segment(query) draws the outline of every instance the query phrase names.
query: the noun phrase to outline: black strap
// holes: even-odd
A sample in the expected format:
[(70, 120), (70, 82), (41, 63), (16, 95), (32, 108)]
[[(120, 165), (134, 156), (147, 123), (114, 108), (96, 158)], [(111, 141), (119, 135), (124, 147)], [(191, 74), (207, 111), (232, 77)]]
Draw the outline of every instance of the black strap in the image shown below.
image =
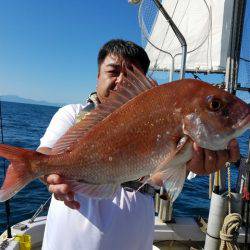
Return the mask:
[(155, 188), (148, 184), (144, 184), (138, 181), (130, 181), (128, 182), (122, 183), (121, 186), (127, 191), (132, 191), (130, 192), (137, 190), (142, 193), (144, 194), (148, 194), (153, 196), (155, 193)]

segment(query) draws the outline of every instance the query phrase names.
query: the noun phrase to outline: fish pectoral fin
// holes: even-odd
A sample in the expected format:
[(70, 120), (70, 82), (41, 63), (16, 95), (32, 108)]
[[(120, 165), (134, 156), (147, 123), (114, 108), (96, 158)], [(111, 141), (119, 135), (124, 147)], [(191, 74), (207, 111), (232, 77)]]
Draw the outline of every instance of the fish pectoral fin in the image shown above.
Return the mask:
[(183, 187), (186, 177), (186, 163), (191, 159), (192, 155), (192, 145), (191, 140), (188, 136), (184, 136), (179, 142), (175, 150), (169, 155), (166, 158), (160, 165), (152, 174), (150, 178), (152, 181), (157, 180), (157, 182), (161, 182), (168, 194), (172, 203), (173, 203), (180, 193)]
[[(159, 172), (161, 172), (165, 170), (170, 164), (173, 165), (178, 165), (186, 161), (185, 158), (187, 158), (189, 156), (191, 148), (191, 140), (188, 136), (184, 135), (179, 141), (175, 149), (169, 154), (166, 157), (161, 163), (155, 170), (152, 174), (153, 175)], [(188, 156), (185, 155), (188, 154)]]
[[(173, 166), (169, 168), (164, 171), (156, 173), (158, 179), (161, 178), (163, 185), (163, 186), (166, 190), (169, 196), (171, 202), (174, 202), (182, 190), (186, 177), (186, 166), (182, 164), (181, 165)], [(154, 179), (155, 176), (151, 176), (151, 179)]]
[(79, 181), (67, 181), (70, 182), (71, 189), (76, 193), (78, 193), (84, 195), (85, 197), (97, 199), (105, 199), (112, 198), (114, 195), (119, 185), (115, 183), (107, 184), (94, 184), (86, 183)]

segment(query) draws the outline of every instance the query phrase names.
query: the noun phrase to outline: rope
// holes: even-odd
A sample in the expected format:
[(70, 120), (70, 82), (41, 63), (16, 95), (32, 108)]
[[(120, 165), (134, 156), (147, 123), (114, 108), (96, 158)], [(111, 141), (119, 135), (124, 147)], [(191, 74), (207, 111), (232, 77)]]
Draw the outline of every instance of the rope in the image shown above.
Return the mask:
[(231, 214), (231, 201), (232, 197), (231, 192), (231, 174), (230, 163), (228, 162), (226, 163), (228, 178), (228, 214)]
[(241, 216), (237, 213), (233, 213), (229, 214), (225, 217), (222, 229), (220, 232), (220, 236), (221, 240), (220, 250), (240, 250), (240, 249), (237, 243), (238, 231), (240, 227), (241, 223)]
[(220, 232), (220, 236), (221, 240), (220, 250), (240, 250), (240, 249), (237, 243), (238, 233), (239, 227), (240, 229), (242, 218), (241, 220), (241, 215), (237, 213), (231, 213), (231, 201), (232, 197), (231, 190), (231, 174), (230, 163), (228, 162), (226, 163), (228, 178), (228, 215), (225, 217), (222, 229)]

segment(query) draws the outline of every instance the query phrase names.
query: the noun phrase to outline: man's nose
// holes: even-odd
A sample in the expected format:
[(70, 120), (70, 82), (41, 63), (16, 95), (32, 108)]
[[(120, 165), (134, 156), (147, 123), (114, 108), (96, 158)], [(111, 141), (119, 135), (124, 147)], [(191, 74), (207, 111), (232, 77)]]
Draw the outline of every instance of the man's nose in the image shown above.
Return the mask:
[(122, 82), (126, 76), (127, 75), (126, 72), (121, 72), (117, 78), (116, 81), (117, 85), (118, 84)]

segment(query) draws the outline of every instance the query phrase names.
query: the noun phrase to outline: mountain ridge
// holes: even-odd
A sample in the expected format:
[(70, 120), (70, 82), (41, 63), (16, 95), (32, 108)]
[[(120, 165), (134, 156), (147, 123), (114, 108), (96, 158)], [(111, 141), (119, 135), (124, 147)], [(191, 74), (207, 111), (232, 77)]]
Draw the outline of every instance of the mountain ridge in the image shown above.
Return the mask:
[(42, 101), (35, 100), (27, 98), (25, 98), (15, 95), (0, 95), (1, 101), (14, 102), (20, 103), (33, 104), (38, 105), (53, 106), (60, 107), (65, 105), (66, 104), (60, 103), (52, 103), (45, 101), (42, 100)]

